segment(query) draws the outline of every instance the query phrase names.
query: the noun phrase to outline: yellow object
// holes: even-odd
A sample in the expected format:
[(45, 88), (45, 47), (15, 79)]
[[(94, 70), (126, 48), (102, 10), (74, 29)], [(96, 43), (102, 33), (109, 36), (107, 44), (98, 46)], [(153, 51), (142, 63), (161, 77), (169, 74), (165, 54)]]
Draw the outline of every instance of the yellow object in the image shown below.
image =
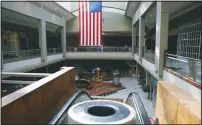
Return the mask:
[(100, 76), (100, 68), (98, 66), (96, 69), (96, 73), (95, 82), (102, 82), (103, 80), (102, 76)]
[(157, 93), (156, 108), (156, 112), (155, 116), (159, 119), (159, 123), (162, 124), (200, 124), (201, 122), (201, 102), (200, 102), (196, 100), (188, 94), (182, 90), (178, 88), (173, 84), (163, 81), (159, 81), (158, 84)]
[(7, 92), (7, 90), (3, 90), (2, 92)]

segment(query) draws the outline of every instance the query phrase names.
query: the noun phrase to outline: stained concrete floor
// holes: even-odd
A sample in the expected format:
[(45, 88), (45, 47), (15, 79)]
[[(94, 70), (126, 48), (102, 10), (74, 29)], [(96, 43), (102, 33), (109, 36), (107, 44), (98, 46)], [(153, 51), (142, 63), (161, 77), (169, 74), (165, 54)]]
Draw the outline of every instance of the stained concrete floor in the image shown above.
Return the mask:
[[(126, 89), (120, 90), (117, 92), (116, 93), (105, 96), (101, 96), (103, 98), (119, 98), (124, 100), (124, 102), (125, 102), (129, 94), (129, 93), (134, 92), (138, 93), (146, 110), (149, 117), (154, 116), (155, 114), (155, 108), (154, 108), (151, 100), (147, 99), (148, 97), (148, 92), (143, 92), (140, 85), (138, 85), (138, 83), (137, 79), (128, 77), (122, 77), (121, 76), (120, 81), (123, 87), (126, 87)], [(96, 98), (97, 97), (99, 98), (100, 96), (92, 96)]]

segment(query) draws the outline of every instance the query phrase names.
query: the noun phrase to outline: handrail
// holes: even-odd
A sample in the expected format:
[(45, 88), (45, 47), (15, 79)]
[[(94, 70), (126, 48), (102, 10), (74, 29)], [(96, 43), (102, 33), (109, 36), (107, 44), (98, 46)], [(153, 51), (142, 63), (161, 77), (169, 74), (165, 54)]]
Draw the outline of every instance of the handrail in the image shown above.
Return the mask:
[(128, 101), (130, 97), (132, 97), (134, 105), (135, 105), (135, 109), (139, 120), (139, 124), (151, 124), (149, 118), (142, 102), (140, 97), (139, 96), (136, 92), (131, 92), (128, 97), (126, 101), (127, 102)]
[(177, 55), (166, 53), (165, 52), (166, 55), (174, 57), (179, 57), (185, 59), (190, 59), (201, 62), (201, 61), (202, 60), (198, 59), (187, 57)]
[(189, 58), (176, 55), (165, 53), (165, 65), (164, 67), (168, 68), (178, 73), (183, 76), (193, 80), (193, 81), (201, 83), (201, 79), (200, 77), (201, 73), (200, 69), (201, 65), (201, 61), (197, 59)]
[(146, 49), (145, 47), (144, 50), (150, 52), (155, 53), (155, 51)]
[(62, 121), (59, 120), (63, 117), (64, 114), (73, 103), (74, 105), (74, 103), (80, 96), (84, 94), (85, 95), (87, 95), (92, 101), (92, 99), (88, 94), (86, 91), (77, 91), (76, 93), (69, 98), (69, 100), (67, 100), (67, 101), (63, 106), (53, 117), (49, 122), (48, 124), (57, 124)]

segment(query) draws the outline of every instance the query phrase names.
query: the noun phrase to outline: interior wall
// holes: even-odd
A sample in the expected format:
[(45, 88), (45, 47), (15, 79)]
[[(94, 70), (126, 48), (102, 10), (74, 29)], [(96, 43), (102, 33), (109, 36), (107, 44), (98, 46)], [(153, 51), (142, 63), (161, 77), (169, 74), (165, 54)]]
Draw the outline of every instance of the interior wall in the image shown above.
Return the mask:
[[(132, 29), (131, 25), (132, 23), (132, 19), (129, 18), (123, 15), (115, 13), (109, 12), (103, 12), (103, 21), (104, 19), (103, 26), (103, 32), (132, 32)], [(77, 17), (67, 22), (66, 26), (67, 28), (67, 32), (74, 33), (78, 33), (79, 31), (79, 25), (78, 20), (79, 18)]]

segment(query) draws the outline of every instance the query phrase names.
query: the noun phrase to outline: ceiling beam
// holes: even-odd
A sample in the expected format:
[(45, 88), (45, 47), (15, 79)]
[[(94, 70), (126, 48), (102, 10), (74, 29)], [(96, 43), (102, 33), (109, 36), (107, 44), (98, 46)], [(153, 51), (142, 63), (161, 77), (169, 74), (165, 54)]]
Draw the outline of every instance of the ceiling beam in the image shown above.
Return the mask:
[(125, 15), (126, 16), (129, 9), (129, 7), (131, 3), (131, 1), (128, 1), (126, 6)]
[(133, 16), (132, 21), (133, 26), (139, 19), (150, 7), (154, 2), (141, 2), (141, 3), (138, 8), (134, 15)]

